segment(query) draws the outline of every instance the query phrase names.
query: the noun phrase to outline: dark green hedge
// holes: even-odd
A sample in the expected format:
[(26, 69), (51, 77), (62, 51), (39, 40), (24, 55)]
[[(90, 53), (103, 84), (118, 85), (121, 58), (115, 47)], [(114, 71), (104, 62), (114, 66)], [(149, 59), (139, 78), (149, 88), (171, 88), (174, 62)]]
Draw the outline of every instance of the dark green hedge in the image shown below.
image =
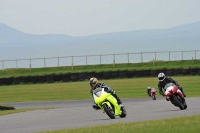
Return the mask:
[(171, 69), (167, 69), (147, 70), (120, 70), (112, 71), (92, 72), (84, 72), (80, 73), (54, 74), (47, 75), (29, 76), (16, 77), (4, 78), (0, 78), (0, 85), (20, 84), (23, 83), (47, 83), (60, 82), (79, 81), (88, 80), (93, 76), (98, 78), (99, 79), (108, 79), (123, 78), (142, 77), (155, 77), (157, 76), (159, 72), (164, 72), (167, 76), (182, 75), (200, 75), (200, 68), (183, 68), (185, 69), (179, 68), (175, 68), (177, 69), (169, 68)]

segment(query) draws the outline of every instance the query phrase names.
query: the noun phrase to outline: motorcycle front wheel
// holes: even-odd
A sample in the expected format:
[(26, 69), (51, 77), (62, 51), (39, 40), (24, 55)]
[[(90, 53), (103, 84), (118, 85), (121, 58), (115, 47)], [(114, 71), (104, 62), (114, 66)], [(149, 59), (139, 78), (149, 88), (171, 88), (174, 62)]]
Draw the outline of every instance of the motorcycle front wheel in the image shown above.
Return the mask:
[(103, 104), (104, 111), (105, 111), (108, 116), (112, 119), (115, 119), (115, 114), (113, 109), (111, 108), (113, 107), (109, 107), (107, 104)]
[(174, 94), (173, 98), (175, 105), (177, 105), (182, 111), (184, 109), (184, 105), (183, 105), (181, 100), (176, 96)]
[(154, 100), (156, 100), (156, 95), (151, 95), (151, 98)]
[(187, 107), (187, 105), (185, 101), (184, 103), (184, 109), (188, 108)]

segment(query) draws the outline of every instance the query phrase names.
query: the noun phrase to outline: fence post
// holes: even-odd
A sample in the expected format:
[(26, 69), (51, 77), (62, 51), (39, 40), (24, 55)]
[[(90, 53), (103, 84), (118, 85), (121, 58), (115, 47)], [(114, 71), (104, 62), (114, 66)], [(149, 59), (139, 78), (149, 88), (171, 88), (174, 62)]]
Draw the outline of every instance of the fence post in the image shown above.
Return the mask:
[(169, 62), (170, 60), (170, 50), (169, 52)]
[(2, 59), (2, 68), (4, 72), (4, 61)]
[(100, 66), (101, 64), (101, 54), (100, 56)]
[(18, 60), (16, 58), (16, 67), (18, 71)]
[(44, 57), (44, 66), (46, 69), (46, 62)]
[(30, 65), (29, 63), (30, 70), (31, 72), (31, 57), (30, 59)]
[(115, 54), (113, 54), (113, 59), (114, 57), (113, 62), (113, 68), (115, 65)]
[(182, 62), (183, 60), (183, 51), (181, 51), (182, 53)]
[(58, 59), (58, 68), (60, 66), (59, 63), (59, 56)]
[(195, 61), (196, 59), (196, 49), (195, 51)]
[(128, 58), (128, 64), (129, 62), (129, 53), (127, 54)]
[(155, 52), (155, 62), (156, 60), (156, 50)]
[(86, 67), (87, 65), (87, 54), (86, 56)]
[(73, 64), (74, 66), (73, 61), (73, 55), (72, 58), (72, 70), (73, 68)]

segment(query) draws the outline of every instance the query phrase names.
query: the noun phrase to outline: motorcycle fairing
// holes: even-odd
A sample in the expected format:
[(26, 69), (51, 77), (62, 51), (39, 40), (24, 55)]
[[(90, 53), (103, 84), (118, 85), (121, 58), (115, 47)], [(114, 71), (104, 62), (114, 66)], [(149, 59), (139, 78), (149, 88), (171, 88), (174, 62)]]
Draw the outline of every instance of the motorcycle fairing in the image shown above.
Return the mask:
[(116, 98), (114, 98), (111, 94), (104, 91), (104, 88), (98, 88), (94, 90), (93, 93), (95, 103), (103, 110), (104, 110), (103, 108), (103, 104), (107, 104), (110, 108), (112, 103), (114, 106), (114, 111), (116, 116), (121, 115), (122, 112), (119, 105), (118, 104)]
[(183, 94), (182, 93), (178, 88), (178, 86), (174, 85), (167, 87), (165, 93), (166, 96), (170, 96), (175, 94), (176, 93), (181, 97), (179, 98), (184, 98)]

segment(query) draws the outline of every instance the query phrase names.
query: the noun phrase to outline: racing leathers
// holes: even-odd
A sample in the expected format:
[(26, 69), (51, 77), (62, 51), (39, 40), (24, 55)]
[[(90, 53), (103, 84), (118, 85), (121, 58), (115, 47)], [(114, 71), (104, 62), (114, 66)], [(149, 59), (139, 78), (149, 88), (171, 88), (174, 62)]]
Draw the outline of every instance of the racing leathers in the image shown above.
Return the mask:
[[(111, 95), (115, 97), (119, 105), (123, 103), (121, 101), (114, 90), (112, 90), (112, 88), (103, 83), (99, 83), (101, 82), (97, 83), (96, 88), (94, 89), (101, 87), (99, 88), (104, 88), (104, 91), (108, 92), (106, 93), (111, 93)], [(90, 92), (92, 95), (93, 97), (92, 91), (93, 93), (93, 89), (91, 88)], [(93, 98), (93, 100), (94, 100), (94, 99)]]

